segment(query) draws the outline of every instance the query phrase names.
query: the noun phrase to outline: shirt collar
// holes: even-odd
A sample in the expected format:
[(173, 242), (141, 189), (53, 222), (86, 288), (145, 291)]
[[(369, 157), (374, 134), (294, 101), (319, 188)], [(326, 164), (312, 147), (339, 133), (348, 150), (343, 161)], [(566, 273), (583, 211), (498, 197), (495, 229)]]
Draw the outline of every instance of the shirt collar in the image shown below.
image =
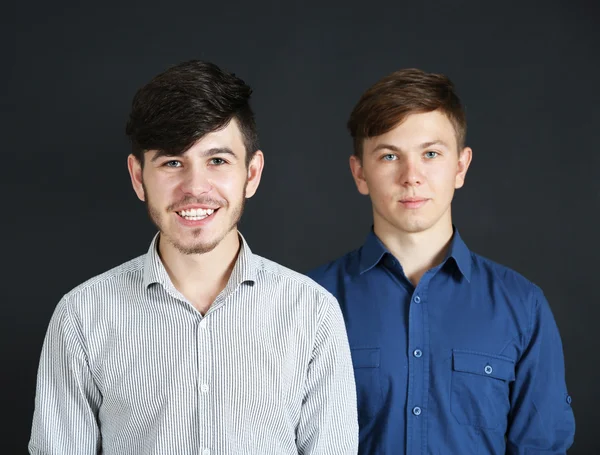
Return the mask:
[(391, 254), (389, 251), (379, 239), (374, 232), (373, 229), (371, 229), (360, 251), (359, 268), (359, 272), (361, 275), (377, 265), (385, 254)]
[[(236, 288), (241, 283), (247, 282), (253, 285), (256, 281), (257, 269), (255, 258), (246, 241), (242, 234), (238, 232), (240, 240), (240, 248), (237, 259), (225, 290)], [(172, 287), (171, 281), (159, 255), (158, 250), (159, 232), (154, 237), (145, 258), (144, 263), (143, 284), (145, 288), (155, 283), (159, 283), (166, 287)]]
[[(379, 263), (386, 254), (391, 254), (372, 229), (371, 229), (362, 247), (359, 262), (359, 273), (363, 274)], [(458, 229), (454, 228), (454, 234), (449, 249), (443, 262), (445, 263), (449, 258), (453, 258), (458, 268), (465, 278), (470, 282), (471, 276), (471, 253), (459, 234)]]
[(458, 268), (467, 281), (470, 282), (471, 278), (472, 257), (470, 251), (460, 236), (458, 229), (454, 227), (454, 234), (444, 262), (446, 262), (449, 258), (453, 258)]

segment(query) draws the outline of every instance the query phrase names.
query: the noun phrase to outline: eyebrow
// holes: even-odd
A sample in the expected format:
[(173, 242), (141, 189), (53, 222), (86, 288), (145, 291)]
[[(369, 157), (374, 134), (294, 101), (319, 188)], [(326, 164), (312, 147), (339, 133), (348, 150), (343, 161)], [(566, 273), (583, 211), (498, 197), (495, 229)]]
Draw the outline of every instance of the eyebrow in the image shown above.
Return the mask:
[[(202, 152), (201, 155), (203, 157), (210, 157), (221, 154), (230, 155), (237, 159), (237, 155), (228, 147), (216, 147), (214, 148), (208, 149)], [(178, 154), (174, 155), (164, 154), (157, 152), (151, 159), (152, 163), (153, 162), (162, 157), (166, 157), (170, 158), (177, 157), (184, 154)]]
[[(401, 152), (402, 150), (401, 148), (391, 144), (383, 143), (376, 146), (372, 151), (372, 153), (376, 152), (380, 150), (390, 150), (396, 152)], [(441, 145), (448, 148), (447, 144), (441, 140), (435, 140), (422, 143), (419, 146), (420, 149), (425, 149), (430, 147), (434, 145)]]
[(236, 158), (237, 158), (237, 156), (233, 151), (233, 150), (228, 147), (218, 147), (216, 148), (212, 148), (202, 152), (201, 156), (206, 157), (210, 157), (215, 155), (222, 154), (230, 155)]

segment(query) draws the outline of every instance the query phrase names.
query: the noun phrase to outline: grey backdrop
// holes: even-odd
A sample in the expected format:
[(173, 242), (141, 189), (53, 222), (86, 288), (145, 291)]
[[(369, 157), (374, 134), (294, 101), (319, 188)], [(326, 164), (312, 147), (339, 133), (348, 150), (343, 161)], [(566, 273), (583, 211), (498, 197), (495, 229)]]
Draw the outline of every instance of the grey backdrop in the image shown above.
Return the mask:
[(123, 131), (134, 90), (168, 66), (194, 57), (211, 60), (243, 77), (256, 90), (253, 100), (267, 162), (259, 193), (249, 202), (241, 227), (254, 251), (302, 272), (361, 244), (371, 224), (370, 204), (355, 191), (346, 162), (352, 146), (344, 125), (350, 111), (362, 91), (386, 73), (408, 66), (449, 74), (468, 108), (468, 143), (475, 151), (465, 188), (457, 192), (453, 218), (472, 250), (518, 270), (545, 289), (559, 326), (566, 356), (567, 378), (577, 421), (576, 443), (570, 454), (597, 454), (600, 450), (597, 434), (600, 374), (596, 257), (599, 251), (598, 209), (600, 200), (599, 117), (599, 72), (600, 17), (597, 1), (518, 3), (462, 1), (442, 2), (393, 1), (299, 2), (162, 2), (155, 0), (111, 6), (105, 2), (44, 2), (37, 0), (2, 7), (3, 60), (1, 112), (4, 200), (2, 223), (3, 252), (2, 285), (3, 415), (10, 422), (0, 444), (2, 454), (25, 453), (32, 416), (36, 370), (43, 338), (51, 314), (60, 297), (82, 281), (146, 251), (154, 230), (130, 186), (125, 160), (129, 149)]

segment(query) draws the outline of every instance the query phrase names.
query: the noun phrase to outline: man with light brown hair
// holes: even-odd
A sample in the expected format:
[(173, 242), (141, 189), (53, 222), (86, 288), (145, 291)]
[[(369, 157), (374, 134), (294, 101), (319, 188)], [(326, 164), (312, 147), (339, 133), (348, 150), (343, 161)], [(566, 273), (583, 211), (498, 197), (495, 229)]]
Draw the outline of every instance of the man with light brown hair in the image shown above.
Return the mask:
[(335, 295), (342, 307), (350, 341), (358, 396), (360, 437), (360, 454), (464, 454), (565, 454), (574, 439), (575, 424), (565, 380), (563, 352), (558, 330), (548, 303), (541, 289), (518, 273), (469, 251), (452, 221), (451, 204), (455, 190), (462, 187), (474, 152), (465, 146), (466, 122), (464, 110), (451, 82), (446, 76), (408, 68), (388, 75), (364, 92), (347, 123), (355, 145), (349, 164), (359, 193), (371, 196), (374, 224), (363, 246), (308, 274)]

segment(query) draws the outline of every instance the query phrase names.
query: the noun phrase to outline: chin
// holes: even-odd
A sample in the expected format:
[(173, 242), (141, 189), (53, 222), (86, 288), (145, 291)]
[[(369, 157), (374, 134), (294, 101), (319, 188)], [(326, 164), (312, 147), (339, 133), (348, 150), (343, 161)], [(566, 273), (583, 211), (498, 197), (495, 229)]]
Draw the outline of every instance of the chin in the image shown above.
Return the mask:
[(213, 250), (220, 242), (217, 241), (213, 242), (191, 242), (187, 244), (174, 243), (175, 248), (181, 253), (187, 255), (198, 254), (202, 254), (207, 253)]
[(208, 238), (207, 233), (199, 230), (196, 232), (189, 232), (182, 234), (181, 232), (161, 231), (161, 235), (178, 251), (183, 254), (200, 254), (211, 251), (219, 242), (214, 239)]
[(405, 222), (395, 223), (394, 226), (400, 231), (413, 234), (422, 232), (426, 231), (432, 227), (432, 224), (425, 221), (412, 221), (410, 222)]

